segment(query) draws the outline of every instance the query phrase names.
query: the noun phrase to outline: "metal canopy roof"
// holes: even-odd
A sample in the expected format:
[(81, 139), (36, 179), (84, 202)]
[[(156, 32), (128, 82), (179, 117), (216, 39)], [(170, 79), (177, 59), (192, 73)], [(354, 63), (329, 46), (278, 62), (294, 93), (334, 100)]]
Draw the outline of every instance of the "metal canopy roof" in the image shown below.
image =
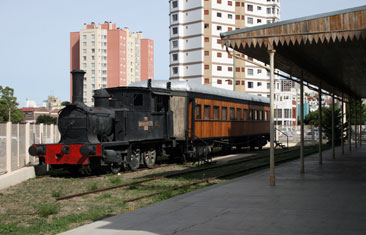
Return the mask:
[(340, 96), (343, 92), (346, 96), (352, 96), (356, 98), (366, 97), (366, 4), (365, 6), (338, 11), (270, 24), (242, 29), (221, 34), (223, 44), (240, 52), (265, 63), (269, 65), (269, 59), (268, 50), (272, 49), (276, 50), (275, 59), (275, 68), (280, 70), (295, 77), (300, 78), (302, 73), (305, 81), (318, 86), (321, 82), (321, 88)]

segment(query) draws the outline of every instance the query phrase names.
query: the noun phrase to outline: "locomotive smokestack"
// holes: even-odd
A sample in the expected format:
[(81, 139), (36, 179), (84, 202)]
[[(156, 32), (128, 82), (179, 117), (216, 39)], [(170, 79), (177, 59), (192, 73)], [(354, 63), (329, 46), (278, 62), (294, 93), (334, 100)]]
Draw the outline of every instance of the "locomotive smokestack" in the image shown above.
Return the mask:
[(78, 102), (83, 103), (83, 83), (85, 71), (81, 70), (73, 70), (72, 72), (71, 70), (72, 78), (72, 102), (73, 104)]

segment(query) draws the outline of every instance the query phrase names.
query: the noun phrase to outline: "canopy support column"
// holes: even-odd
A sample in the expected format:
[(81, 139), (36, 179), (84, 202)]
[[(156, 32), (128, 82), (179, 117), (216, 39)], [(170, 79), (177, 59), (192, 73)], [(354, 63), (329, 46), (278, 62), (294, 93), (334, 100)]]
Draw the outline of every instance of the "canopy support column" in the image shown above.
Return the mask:
[(270, 57), (270, 186), (275, 186), (275, 167), (274, 148), (274, 140), (275, 136), (274, 129), (274, 62), (275, 50), (272, 49), (267, 51)]
[(353, 151), (352, 150), (351, 135), (352, 135), (351, 124), (351, 99), (349, 99), (347, 105), (348, 117), (347, 122), (348, 120), (348, 138), (349, 152)]
[(319, 86), (319, 118), (318, 132), (319, 136), (319, 163), (321, 166), (323, 162), (322, 155), (322, 95), (321, 86)]
[(362, 101), (360, 98), (359, 105), (359, 145), (361, 148), (362, 144), (362, 132), (361, 134), (362, 126)]
[(344, 96), (342, 92), (341, 110), (341, 141), (342, 155), (344, 155)]
[(357, 121), (358, 117), (358, 111), (357, 102), (358, 104), (357, 100), (355, 100), (354, 105), (354, 111), (355, 113), (354, 118), (355, 116), (354, 121), (355, 119), (354, 126), (354, 135), (355, 145), (355, 149), (359, 148), (358, 147), (358, 136), (357, 132), (358, 133), (357, 127), (358, 119)]
[(305, 172), (304, 169), (304, 90), (303, 77), (303, 73), (301, 74), (300, 93), (300, 113), (301, 131), (301, 135), (300, 154), (300, 158), (301, 166), (300, 173), (304, 173)]
[(334, 92), (332, 95), (332, 105), (331, 109), (332, 117), (332, 159), (335, 160), (335, 116), (334, 118), (335, 114), (335, 105)]

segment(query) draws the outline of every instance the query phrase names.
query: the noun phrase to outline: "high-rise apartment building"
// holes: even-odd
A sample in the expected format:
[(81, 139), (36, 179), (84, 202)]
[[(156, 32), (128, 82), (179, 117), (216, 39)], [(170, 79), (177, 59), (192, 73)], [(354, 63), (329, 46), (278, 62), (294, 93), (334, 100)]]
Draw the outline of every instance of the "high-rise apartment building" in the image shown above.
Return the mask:
[[(244, 92), (250, 94), (265, 96), (269, 96), (269, 73), (264, 69), (242, 59), (257, 62), (251, 58), (244, 57), (238, 53), (234, 57), (231, 51), (228, 53), (221, 43), (220, 33), (237, 29), (275, 22), (280, 20), (280, 4), (279, 0), (170, 0), (170, 79), (194, 79), (200, 83), (222, 88)], [(276, 80), (276, 90), (279, 90), (279, 80)]]
[[(83, 29), (78, 32), (70, 32), (70, 64), (71, 70), (82, 70), (86, 71), (84, 82), (84, 102), (88, 105), (93, 105), (93, 90), (103, 88), (121, 86), (125, 86), (133, 82), (143, 80), (154, 79), (154, 45), (153, 40), (142, 38), (142, 32), (133, 33), (127, 28), (119, 29), (114, 23), (108, 22), (99, 25), (92, 22), (91, 24), (85, 24)], [(72, 84), (70, 81), (70, 101), (71, 99)]]

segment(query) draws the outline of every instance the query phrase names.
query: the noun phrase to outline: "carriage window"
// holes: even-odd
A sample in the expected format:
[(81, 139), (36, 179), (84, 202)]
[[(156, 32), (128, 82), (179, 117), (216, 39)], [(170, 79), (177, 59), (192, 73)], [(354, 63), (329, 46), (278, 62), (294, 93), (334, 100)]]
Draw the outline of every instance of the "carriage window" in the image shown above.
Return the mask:
[(222, 120), (227, 120), (227, 107), (222, 107)]
[(141, 94), (134, 94), (134, 106), (143, 106), (143, 95)]
[(201, 105), (196, 105), (195, 110), (196, 121), (197, 120), (201, 120), (202, 119), (201, 110)]
[(242, 120), (241, 112), (241, 108), (240, 110), (238, 107), (237, 112), (236, 120)]
[(213, 109), (213, 119), (215, 120), (219, 120), (219, 107), (218, 106), (214, 106)]
[(243, 118), (243, 120), (247, 120), (248, 119), (247, 116), (248, 110), (244, 109)]
[(204, 120), (210, 120), (210, 106), (206, 105), (204, 107)]
[(235, 108), (230, 108), (230, 120), (235, 120)]
[(263, 119), (267, 121), (268, 119), (268, 111), (265, 111), (265, 119)]
[(254, 110), (254, 120), (258, 120), (258, 110)]
[(249, 120), (253, 120), (253, 111), (251, 108), (249, 111)]

